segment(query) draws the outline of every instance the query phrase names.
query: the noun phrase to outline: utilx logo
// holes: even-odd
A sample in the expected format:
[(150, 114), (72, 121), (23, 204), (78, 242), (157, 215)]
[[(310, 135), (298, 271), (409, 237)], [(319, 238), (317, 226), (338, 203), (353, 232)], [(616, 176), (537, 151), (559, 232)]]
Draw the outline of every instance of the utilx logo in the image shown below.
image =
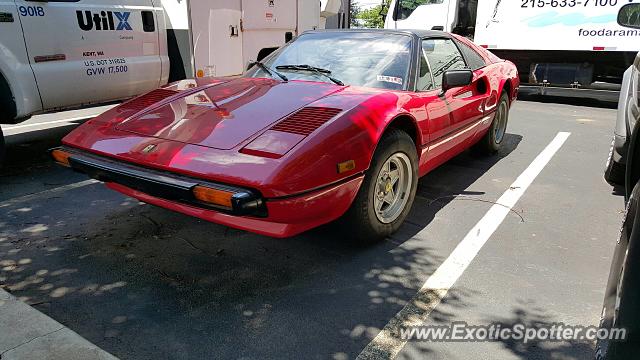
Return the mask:
[[(97, 30), (133, 30), (128, 21), (131, 12), (122, 12), (102, 11), (99, 13), (93, 13), (90, 11), (76, 11), (77, 19), (79, 27), (84, 31)], [(118, 21), (117, 27), (115, 24), (114, 16)]]

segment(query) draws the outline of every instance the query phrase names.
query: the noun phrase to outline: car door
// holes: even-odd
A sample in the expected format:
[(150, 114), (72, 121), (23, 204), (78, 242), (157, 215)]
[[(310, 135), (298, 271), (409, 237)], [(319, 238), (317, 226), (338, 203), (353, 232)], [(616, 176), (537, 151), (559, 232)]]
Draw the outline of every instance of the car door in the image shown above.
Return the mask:
[(447, 135), (452, 129), (452, 119), (450, 113), (450, 108), (444, 98), (439, 96), (440, 91), (440, 87), (436, 82), (428, 60), (424, 51), (420, 51), (420, 61), (418, 67), (418, 75), (416, 83), (416, 93), (424, 105), (428, 120), (419, 124), (422, 135), (426, 142), (431, 142), (439, 139)]
[(63, 0), (35, 1), (15, 0), (24, 34), (24, 40), (45, 111), (49, 110), (127, 98), (158, 87), (162, 82), (161, 59), (159, 51), (159, 38), (155, 11), (151, 0), (126, 0), (119, 2), (108, 0)]
[[(448, 133), (460, 132), (482, 120), (485, 112), (485, 103), (490, 94), (486, 77), (479, 67), (474, 73), (474, 77), (470, 85), (450, 89), (441, 95), (449, 108), (451, 118)], [(441, 89), (443, 75), (445, 71), (470, 68), (454, 40), (447, 38), (428, 38), (422, 40), (422, 48), (431, 68), (436, 86)], [(474, 134), (470, 130), (469, 137)]]

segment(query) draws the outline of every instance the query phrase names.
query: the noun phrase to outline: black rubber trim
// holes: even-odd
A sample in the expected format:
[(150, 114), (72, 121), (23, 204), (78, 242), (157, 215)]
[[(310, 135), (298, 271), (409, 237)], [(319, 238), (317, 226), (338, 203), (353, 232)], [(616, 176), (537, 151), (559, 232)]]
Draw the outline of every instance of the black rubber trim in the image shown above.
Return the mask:
[[(228, 213), (235, 215), (248, 215), (260, 217), (267, 217), (267, 211), (262, 198), (257, 192), (249, 189), (206, 181), (147, 168), (90, 154), (81, 153), (69, 148), (63, 147), (59, 149), (70, 153), (69, 161), (72, 169), (85, 174), (99, 181), (119, 184), (155, 197)], [(192, 189), (199, 185), (234, 193), (232, 200), (232, 208), (201, 202), (194, 197)]]

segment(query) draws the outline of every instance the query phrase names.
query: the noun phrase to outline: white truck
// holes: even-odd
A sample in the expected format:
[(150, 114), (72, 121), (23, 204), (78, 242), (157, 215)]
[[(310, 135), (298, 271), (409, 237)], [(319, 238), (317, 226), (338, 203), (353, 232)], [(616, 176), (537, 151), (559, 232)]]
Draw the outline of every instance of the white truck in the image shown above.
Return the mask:
[[(123, 100), (151, 90), (172, 81), (187, 77), (211, 75), (220, 76), (241, 74), (250, 60), (258, 60), (304, 30), (323, 27), (322, 17), (331, 16), (341, 3), (337, 0), (157, 0), (0, 0), (0, 124), (17, 123), (35, 114), (57, 111)], [(4, 140), (0, 128), (0, 164), (4, 157)]]
[(498, 56), (512, 61), (517, 65), (521, 78), (521, 92), (602, 99), (606, 101), (617, 101), (623, 73), (632, 64), (636, 54), (640, 49), (640, 30), (621, 27), (617, 21), (619, 11), (626, 4), (635, 0), (391, 0), (385, 22), (385, 28), (397, 29), (412, 28), (443, 30), (463, 35), (473, 39), (475, 43), (489, 49)]
[(327, 17), (337, 13), (341, 3), (339, 0), (249, 0), (189, 0), (188, 4), (195, 77), (210, 76), (224, 76), (239, 75), (246, 69), (250, 62), (260, 60), (276, 49), (304, 31), (323, 28)]
[[(110, 102), (125, 99), (153, 89), (168, 82), (169, 62), (163, 9), (155, 0), (128, 0), (117, 3), (112, 0), (42, 1), (0, 0), (0, 124), (17, 123), (35, 114)], [(4, 155), (4, 140), (0, 130), (0, 163)]]

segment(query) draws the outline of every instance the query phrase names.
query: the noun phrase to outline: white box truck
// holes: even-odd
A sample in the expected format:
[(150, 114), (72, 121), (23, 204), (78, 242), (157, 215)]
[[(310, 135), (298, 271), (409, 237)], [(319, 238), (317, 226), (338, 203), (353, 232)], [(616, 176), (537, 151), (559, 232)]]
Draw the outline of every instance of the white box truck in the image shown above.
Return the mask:
[(489, 49), (498, 56), (512, 61), (517, 65), (521, 78), (521, 91), (550, 95), (596, 98), (607, 101), (617, 101), (623, 73), (632, 64), (636, 54), (640, 49), (640, 30), (621, 27), (616, 20), (621, 7), (634, 0), (391, 0), (384, 28), (398, 29), (413, 28), (442, 30), (460, 34), (473, 39), (475, 43)]
[(189, 0), (188, 4), (195, 77), (212, 76), (231, 76), (241, 74), (252, 61), (260, 60), (296, 36), (307, 30), (323, 29), (326, 17), (334, 15), (341, 4), (341, 0), (247, 0)]

